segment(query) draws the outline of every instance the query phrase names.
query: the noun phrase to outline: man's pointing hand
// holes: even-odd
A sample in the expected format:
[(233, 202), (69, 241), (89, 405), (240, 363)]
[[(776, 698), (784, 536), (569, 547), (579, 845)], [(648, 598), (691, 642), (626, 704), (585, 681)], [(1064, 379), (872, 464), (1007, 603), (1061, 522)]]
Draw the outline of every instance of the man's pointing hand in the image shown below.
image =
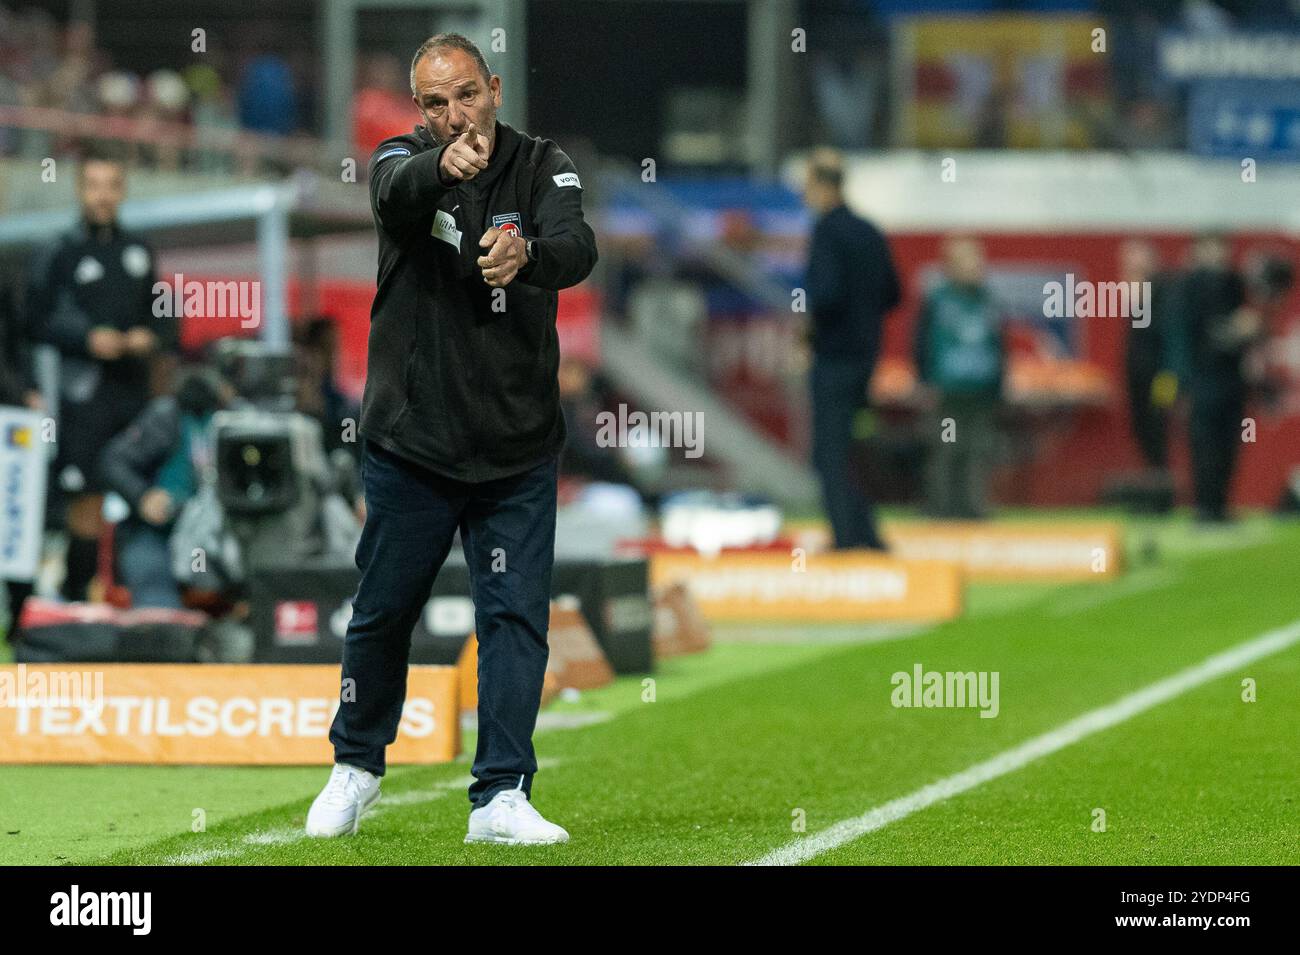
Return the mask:
[(489, 155), (487, 141), (479, 132), (475, 124), (471, 123), (467, 129), (444, 149), (440, 164), (440, 173), (444, 181), (468, 181), (488, 166)]

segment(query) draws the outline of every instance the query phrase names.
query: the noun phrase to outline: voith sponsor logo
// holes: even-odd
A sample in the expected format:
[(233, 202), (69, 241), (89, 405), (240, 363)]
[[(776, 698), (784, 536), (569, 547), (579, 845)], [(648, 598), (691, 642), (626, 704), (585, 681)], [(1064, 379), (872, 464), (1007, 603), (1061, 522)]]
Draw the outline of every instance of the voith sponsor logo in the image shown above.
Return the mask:
[(83, 891), (74, 883), (67, 892), (57, 892), (51, 895), (50, 925), (56, 926), (129, 927), (134, 935), (143, 936), (151, 933), (152, 893), (147, 891), (122, 892), (100, 891)]

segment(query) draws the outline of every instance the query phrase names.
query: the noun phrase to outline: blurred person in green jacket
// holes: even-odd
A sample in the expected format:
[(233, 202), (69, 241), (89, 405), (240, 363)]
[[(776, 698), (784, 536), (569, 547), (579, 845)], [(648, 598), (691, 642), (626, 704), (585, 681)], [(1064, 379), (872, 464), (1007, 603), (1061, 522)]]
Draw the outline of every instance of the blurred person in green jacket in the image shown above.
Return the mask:
[(983, 244), (970, 236), (949, 236), (943, 244), (944, 277), (925, 297), (918, 319), (914, 345), (914, 358), (919, 382), (924, 386), (931, 415), (926, 427), (930, 441), (926, 485), (927, 510), (933, 517), (971, 519), (986, 516), (986, 491), (997, 439), (997, 418), (1005, 371), (1005, 349), (1001, 309), (986, 286)]

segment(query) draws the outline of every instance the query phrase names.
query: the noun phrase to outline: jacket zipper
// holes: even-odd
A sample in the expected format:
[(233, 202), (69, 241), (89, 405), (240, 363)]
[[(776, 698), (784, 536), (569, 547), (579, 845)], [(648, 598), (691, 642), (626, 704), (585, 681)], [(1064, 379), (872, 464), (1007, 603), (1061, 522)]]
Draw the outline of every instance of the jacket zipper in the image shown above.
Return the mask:
[[(474, 343), (474, 352), (470, 364), (474, 377), (473, 390), (474, 398), (469, 439), (470, 470), (477, 480), (480, 471), (479, 451), (484, 399), (482, 391), (482, 358), (485, 342), (485, 336), (473, 310), (471, 297), (471, 337)], [(486, 230), (486, 213), (481, 211), (485, 198), (477, 185), (471, 183), (466, 191), (472, 198), (467, 197), (466, 222), (480, 225), (479, 239)], [(477, 238), (471, 239), (467, 236), (466, 241), (470, 242), (471, 283), (482, 277), (475, 262), (478, 256)]]

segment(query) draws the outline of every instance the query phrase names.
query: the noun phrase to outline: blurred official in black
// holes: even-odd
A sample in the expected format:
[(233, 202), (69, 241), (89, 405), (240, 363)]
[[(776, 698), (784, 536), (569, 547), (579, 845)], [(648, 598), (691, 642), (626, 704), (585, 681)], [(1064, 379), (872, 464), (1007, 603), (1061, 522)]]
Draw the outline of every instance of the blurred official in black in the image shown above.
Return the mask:
[(1174, 277), (1160, 271), (1158, 253), (1149, 241), (1133, 239), (1122, 243), (1119, 254), (1120, 277), (1123, 282), (1150, 282), (1149, 321), (1143, 326), (1131, 324), (1127, 331), (1125, 360), (1127, 392), (1133, 433), (1145, 463), (1150, 468), (1164, 471), (1168, 462), (1168, 414), (1176, 389), (1170, 366), (1171, 358), (1170, 325), (1177, 318), (1169, 313), (1169, 286)]
[(854, 418), (867, 399), (868, 386), (878, 357), (884, 315), (900, 302), (899, 283), (885, 236), (870, 223), (849, 210), (842, 199), (843, 161), (835, 151), (819, 150), (811, 158), (804, 190), (804, 200), (817, 219), (813, 231), (805, 286), (812, 320), (810, 328), (812, 349), (811, 390), (813, 438), (811, 455), (822, 484), (824, 501), (836, 548), (885, 548), (875, 525), (874, 509), (862, 485), (863, 476), (854, 474), (849, 462)]
[(28, 333), (33, 341), (54, 346), (60, 356), (55, 489), (66, 495), (69, 544), (63, 596), (70, 600), (83, 600), (95, 572), (102, 503), (98, 480), (98, 457), (104, 446), (140, 413), (151, 396), (151, 358), (176, 349), (175, 320), (153, 315), (154, 255), (144, 239), (121, 228), (117, 213), (126, 194), (125, 165), (111, 152), (88, 152), (79, 165), (77, 185), (81, 212), (79, 222), (39, 256), (34, 267), (27, 308)]
[(1258, 314), (1247, 308), (1245, 282), (1231, 266), (1229, 244), (1224, 236), (1213, 234), (1200, 237), (1193, 247), (1190, 267), (1177, 286), (1177, 306), (1179, 318), (1179, 388), (1189, 396), (1189, 430), (1195, 510), (1199, 520), (1210, 522), (1227, 521), (1229, 487), (1243, 435), (1243, 418), (1247, 388), (1244, 372), (1244, 356), (1259, 331)]

